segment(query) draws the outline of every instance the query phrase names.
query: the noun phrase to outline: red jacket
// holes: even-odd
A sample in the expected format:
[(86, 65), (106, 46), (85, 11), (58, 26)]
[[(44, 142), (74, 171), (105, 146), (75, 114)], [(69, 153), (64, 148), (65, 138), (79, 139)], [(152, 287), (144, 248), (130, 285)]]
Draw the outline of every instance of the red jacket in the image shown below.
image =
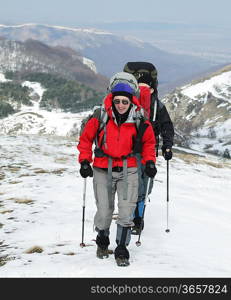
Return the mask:
[[(113, 159), (112, 167), (119, 166), (123, 166), (122, 156), (125, 156), (131, 153), (133, 148), (133, 141), (137, 134), (136, 124), (128, 120), (124, 123), (122, 123), (119, 127), (114, 120), (112, 112), (112, 94), (109, 94), (104, 101), (104, 107), (108, 114), (109, 118), (106, 127), (106, 142), (101, 146), (104, 153), (114, 158)], [(77, 147), (80, 153), (79, 158), (80, 163), (84, 160), (93, 161), (93, 166), (101, 168), (108, 168), (108, 157), (94, 157), (94, 162), (92, 159), (92, 146), (99, 127), (99, 119), (92, 117), (87, 123), (80, 138), (79, 143)], [(149, 124), (149, 125), (145, 131), (142, 140), (143, 145), (142, 150), (142, 163), (145, 164), (149, 160), (156, 162), (155, 150), (155, 138), (152, 127), (149, 121), (144, 121)], [(137, 167), (137, 161), (135, 156), (127, 157), (127, 167)], [(134, 95), (132, 101), (135, 106), (136, 111), (141, 109), (138, 100)], [(104, 135), (104, 128), (100, 133), (98, 139), (98, 143), (100, 146)]]

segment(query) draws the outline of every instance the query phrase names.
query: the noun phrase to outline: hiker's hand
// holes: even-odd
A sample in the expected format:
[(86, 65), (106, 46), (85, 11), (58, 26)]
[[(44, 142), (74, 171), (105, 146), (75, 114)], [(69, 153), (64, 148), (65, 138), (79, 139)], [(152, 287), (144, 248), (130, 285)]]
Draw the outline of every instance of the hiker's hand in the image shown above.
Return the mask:
[(86, 160), (82, 161), (81, 164), (80, 173), (83, 178), (85, 178), (89, 176), (89, 177), (93, 177), (93, 171), (91, 167), (89, 162)]
[(165, 160), (171, 160), (173, 155), (172, 150), (171, 152), (171, 148), (167, 148), (163, 146), (162, 149), (162, 153)]
[(157, 170), (154, 162), (150, 160), (151, 161), (147, 161), (145, 166), (145, 170), (144, 170), (148, 177), (154, 178), (157, 172)]

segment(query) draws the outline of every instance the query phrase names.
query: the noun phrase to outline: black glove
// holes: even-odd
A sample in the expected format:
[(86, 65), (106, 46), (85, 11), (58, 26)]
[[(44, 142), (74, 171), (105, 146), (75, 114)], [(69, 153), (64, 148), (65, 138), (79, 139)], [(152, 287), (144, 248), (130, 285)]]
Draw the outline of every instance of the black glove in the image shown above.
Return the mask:
[(81, 164), (80, 173), (83, 178), (85, 178), (89, 176), (89, 177), (93, 177), (93, 171), (90, 165), (89, 161), (85, 160), (81, 162)]
[(173, 155), (172, 151), (170, 150), (172, 149), (164, 146), (162, 146), (162, 154), (165, 160), (171, 160)]
[(154, 162), (150, 160), (151, 161), (147, 161), (146, 163), (145, 170), (144, 170), (148, 177), (154, 178), (157, 172), (157, 170)]

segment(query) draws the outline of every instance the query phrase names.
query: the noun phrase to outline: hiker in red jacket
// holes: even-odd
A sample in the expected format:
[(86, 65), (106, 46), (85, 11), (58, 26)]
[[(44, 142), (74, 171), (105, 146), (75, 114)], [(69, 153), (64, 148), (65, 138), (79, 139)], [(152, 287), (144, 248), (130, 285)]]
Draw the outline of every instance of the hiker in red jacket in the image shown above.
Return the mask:
[[(78, 147), (79, 153), (79, 161), (81, 165), (80, 172), (81, 176), (85, 178), (89, 176), (93, 178), (94, 193), (96, 201), (97, 211), (94, 218), (94, 225), (98, 233), (96, 238), (97, 248), (97, 258), (108, 258), (109, 233), (114, 207), (115, 194), (117, 191), (118, 201), (118, 212), (116, 240), (117, 246), (114, 253), (117, 265), (121, 266), (125, 266), (129, 265), (129, 253), (127, 247), (130, 241), (131, 235), (131, 227), (134, 226), (133, 220), (133, 216), (138, 196), (138, 186), (137, 159), (134, 153), (134, 145), (139, 134), (139, 128), (137, 128), (137, 121), (139, 118), (143, 120), (143, 109), (140, 105), (131, 86), (125, 83), (117, 83), (104, 100), (103, 107), (107, 114), (108, 119), (103, 128), (99, 132), (100, 124), (100, 119), (93, 116), (87, 123), (81, 135)], [(141, 161), (145, 168), (146, 175), (152, 178), (156, 175), (155, 137), (149, 120), (144, 120), (139, 126), (141, 129), (141, 124), (145, 125), (142, 135)], [(92, 160), (93, 153), (92, 146), (96, 138), (95, 156)], [(93, 171), (91, 166), (92, 161), (93, 163)]]

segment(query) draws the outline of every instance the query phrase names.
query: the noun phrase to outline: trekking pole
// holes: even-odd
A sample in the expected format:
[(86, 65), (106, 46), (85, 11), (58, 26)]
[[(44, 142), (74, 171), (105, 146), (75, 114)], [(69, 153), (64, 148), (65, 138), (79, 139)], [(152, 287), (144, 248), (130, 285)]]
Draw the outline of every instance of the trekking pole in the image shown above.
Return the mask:
[(84, 242), (84, 230), (85, 214), (85, 206), (86, 192), (86, 188), (87, 178), (84, 178), (84, 183), (83, 198), (83, 204), (82, 208), (83, 206), (82, 217), (82, 242), (80, 244), (81, 247), (85, 247), (86, 246)]
[(170, 230), (168, 227), (169, 211), (169, 160), (167, 160), (167, 229), (165, 230), (167, 233), (171, 231)]
[(141, 224), (139, 230), (139, 235), (138, 239), (136, 243), (136, 246), (140, 246), (141, 244), (140, 239), (142, 230), (142, 226), (144, 218), (144, 216), (146, 205), (147, 200), (148, 196), (149, 188), (151, 180), (150, 176), (148, 179), (146, 192), (145, 196), (144, 205), (143, 211), (141, 219)]

